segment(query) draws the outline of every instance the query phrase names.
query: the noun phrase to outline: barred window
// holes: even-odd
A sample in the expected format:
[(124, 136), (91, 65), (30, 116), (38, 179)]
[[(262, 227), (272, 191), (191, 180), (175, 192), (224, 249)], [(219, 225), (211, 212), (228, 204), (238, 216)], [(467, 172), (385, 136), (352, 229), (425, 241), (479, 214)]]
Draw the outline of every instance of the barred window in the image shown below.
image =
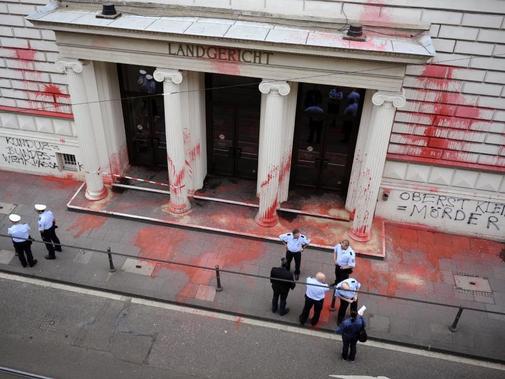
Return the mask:
[(62, 170), (74, 171), (78, 171), (78, 166), (75, 155), (71, 154), (61, 153), (57, 153), (59, 165)]

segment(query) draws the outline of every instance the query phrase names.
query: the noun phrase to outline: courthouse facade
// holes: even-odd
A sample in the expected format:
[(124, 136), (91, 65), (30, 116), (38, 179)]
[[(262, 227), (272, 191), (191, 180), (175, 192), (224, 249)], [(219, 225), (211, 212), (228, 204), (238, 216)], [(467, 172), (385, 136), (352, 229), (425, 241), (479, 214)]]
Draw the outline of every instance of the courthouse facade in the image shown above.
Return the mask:
[(259, 205), (256, 221), (265, 228), (277, 223), (277, 210), (289, 197), (290, 189), (300, 186), (341, 196), (350, 215), (349, 235), (356, 240), (368, 241), (374, 218), (417, 224), (444, 231), (504, 240), (505, 230), (505, 4), (498, 0), (433, 1), (297, 0), (189, 0), (117, 1), (114, 11), (97, 1), (5, 1), (0, 4), (1, 65), (0, 70), (0, 169), (48, 175), (79, 177), (86, 182), (86, 198), (102, 200), (109, 186), (131, 167), (167, 167), (169, 181), (171, 213), (184, 215), (191, 209), (190, 197), (203, 186), (208, 174), (255, 180)]

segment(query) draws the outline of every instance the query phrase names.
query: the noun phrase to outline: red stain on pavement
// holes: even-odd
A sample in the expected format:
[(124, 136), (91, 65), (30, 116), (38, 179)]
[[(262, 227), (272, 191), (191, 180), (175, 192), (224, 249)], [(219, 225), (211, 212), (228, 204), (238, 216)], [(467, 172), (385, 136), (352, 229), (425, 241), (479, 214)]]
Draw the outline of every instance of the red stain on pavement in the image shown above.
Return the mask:
[(73, 232), (73, 237), (77, 238), (81, 237), (84, 233), (89, 233), (89, 232), (102, 227), (108, 219), (107, 217), (98, 216), (92, 215), (79, 215), (76, 219), (71, 226), (65, 230)]
[(59, 189), (64, 189), (71, 188), (76, 186), (81, 182), (75, 178), (70, 174), (67, 175), (63, 177), (47, 176), (42, 176), (41, 178), (43, 182), (43, 184), (48, 184), (55, 187)]

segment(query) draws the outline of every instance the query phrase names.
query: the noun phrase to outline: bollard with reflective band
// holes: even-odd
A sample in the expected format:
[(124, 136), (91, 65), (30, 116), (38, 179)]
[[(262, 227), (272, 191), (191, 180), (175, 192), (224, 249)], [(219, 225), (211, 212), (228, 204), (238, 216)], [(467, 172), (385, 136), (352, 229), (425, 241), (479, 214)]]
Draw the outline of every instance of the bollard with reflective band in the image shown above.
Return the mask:
[(221, 292), (223, 289), (221, 285), (220, 273), (219, 269), (219, 265), (217, 265), (215, 266), (216, 278), (217, 285), (216, 288), (216, 292)]
[(114, 265), (111, 252), (111, 247), (107, 248), (107, 252), (109, 263), (109, 272), (115, 272), (116, 270), (114, 266)]
[(451, 326), (449, 326), (449, 330), (452, 332), (456, 332), (457, 328), (457, 325), (462, 314), (463, 310), (464, 309), (460, 306), (458, 310), (457, 314)]
[(336, 310), (335, 306), (336, 300), (336, 293), (337, 289), (335, 285), (334, 289), (331, 303), (329, 310), (333, 312), (334, 311)]

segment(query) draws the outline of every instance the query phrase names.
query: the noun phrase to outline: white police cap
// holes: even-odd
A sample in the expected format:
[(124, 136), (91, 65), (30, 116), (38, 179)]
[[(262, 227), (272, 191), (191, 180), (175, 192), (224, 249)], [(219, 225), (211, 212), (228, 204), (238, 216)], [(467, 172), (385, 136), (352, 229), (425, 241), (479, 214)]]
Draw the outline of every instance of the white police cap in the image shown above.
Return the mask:
[(10, 214), (9, 216), (9, 220), (14, 223), (17, 222), (19, 222), (21, 220), (21, 216), (20, 216), (16, 214)]
[(43, 211), (46, 210), (47, 206), (43, 204), (35, 204), (34, 206), (35, 210), (39, 211)]

